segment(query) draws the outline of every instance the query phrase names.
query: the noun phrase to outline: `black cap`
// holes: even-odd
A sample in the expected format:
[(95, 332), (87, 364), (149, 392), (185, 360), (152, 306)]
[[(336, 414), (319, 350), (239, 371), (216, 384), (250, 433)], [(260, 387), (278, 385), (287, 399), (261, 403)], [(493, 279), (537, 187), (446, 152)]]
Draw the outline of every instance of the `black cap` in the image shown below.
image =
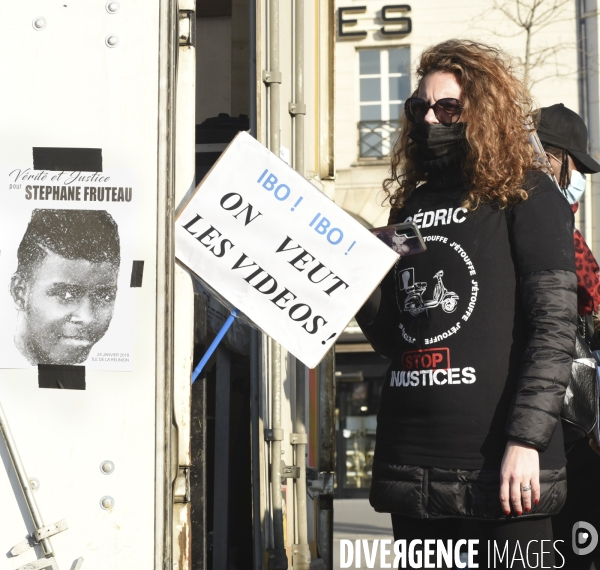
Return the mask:
[(584, 122), (577, 113), (567, 108), (561, 103), (540, 109), (540, 118), (537, 133), (542, 143), (552, 145), (565, 150), (581, 165), (580, 171), (586, 173), (593, 173), (600, 172), (600, 164), (593, 159), (587, 152), (588, 139), (587, 134), (587, 128)]

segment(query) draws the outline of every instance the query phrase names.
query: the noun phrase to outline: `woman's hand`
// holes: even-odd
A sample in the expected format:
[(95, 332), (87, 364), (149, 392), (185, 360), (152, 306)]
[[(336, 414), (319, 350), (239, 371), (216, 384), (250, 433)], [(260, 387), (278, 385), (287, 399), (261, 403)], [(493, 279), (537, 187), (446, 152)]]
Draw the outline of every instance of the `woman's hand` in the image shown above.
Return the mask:
[(539, 453), (534, 447), (515, 441), (508, 441), (501, 465), (500, 476), (500, 500), (503, 511), (508, 516), (511, 511), (511, 505), (516, 515), (521, 515), (523, 511), (528, 512), (532, 509), (532, 502), (538, 504), (540, 496), (539, 471)]

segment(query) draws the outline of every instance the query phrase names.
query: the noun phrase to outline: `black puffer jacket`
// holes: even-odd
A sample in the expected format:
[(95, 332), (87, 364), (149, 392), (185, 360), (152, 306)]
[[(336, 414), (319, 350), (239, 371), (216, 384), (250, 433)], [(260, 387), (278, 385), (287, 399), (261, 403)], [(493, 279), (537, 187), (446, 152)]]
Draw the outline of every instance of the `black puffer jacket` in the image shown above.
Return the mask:
[[(382, 462), (375, 461), (373, 467), (373, 479), (369, 500), (374, 509), (379, 512), (394, 513), (415, 518), (434, 519), (438, 518), (461, 517), (485, 520), (495, 520), (505, 518), (500, 506), (499, 497), (499, 470), (465, 470), (392, 465)], [(541, 500), (530, 513), (523, 513), (520, 518), (554, 514), (561, 509), (566, 499), (566, 467), (558, 470), (541, 470), (540, 475)]]
[(541, 451), (547, 448), (559, 418), (570, 377), (570, 370), (574, 351), (577, 316), (577, 279), (574, 273), (563, 271), (542, 271), (522, 275), (520, 282), (521, 297), (528, 327), (528, 342), (522, 357), (522, 365), (516, 392), (507, 422), (506, 434), (509, 439), (529, 444)]
[[(573, 273), (564, 271), (542, 271), (524, 275), (520, 281), (523, 305), (527, 313), (529, 325), (529, 341), (522, 358), (522, 370), (506, 427), (507, 439), (524, 442), (535, 447), (542, 452), (547, 448), (559, 418), (569, 377), (574, 342), (576, 311), (576, 278)], [(375, 460), (370, 496), (370, 503), (376, 511), (395, 513), (417, 518), (432, 518), (465, 517), (489, 520), (504, 518), (498, 498), (500, 482), (499, 471), (490, 469), (472, 470), (395, 465)], [(532, 517), (558, 513), (566, 499), (566, 467), (558, 469), (541, 469), (540, 474), (541, 500), (530, 513), (523, 513), (522, 517)], [(357, 317), (363, 323), (364, 329), (369, 330), (368, 322), (373, 320), (375, 306), (370, 305)], [(374, 303), (379, 307), (380, 291), (373, 295)]]
[[(541, 500), (526, 517), (554, 514), (560, 510), (566, 497), (566, 471), (559, 417), (569, 379), (576, 332), (576, 282), (572, 234), (573, 220), (568, 204), (544, 176), (533, 174), (528, 178), (532, 196), (508, 215), (487, 205), (448, 228), (449, 214), (437, 214), (458, 203), (463, 190), (422, 186), (409, 200), (396, 223), (412, 217), (420, 225), (429, 250), (424, 254), (400, 261), (356, 319), (376, 350), (393, 359), (382, 391), (370, 501), (375, 510), (420, 518), (468, 517), (486, 519), (504, 519), (499, 500), (500, 464), (508, 439), (533, 445), (540, 453)], [(411, 371), (414, 354), (448, 354), (447, 371), (427, 369), (428, 359), (421, 358), (420, 369)], [(449, 302), (442, 311), (438, 288), (425, 297), (434, 272), (442, 273), (444, 295), (457, 298), (456, 308)], [(427, 225), (434, 218), (441, 223)]]

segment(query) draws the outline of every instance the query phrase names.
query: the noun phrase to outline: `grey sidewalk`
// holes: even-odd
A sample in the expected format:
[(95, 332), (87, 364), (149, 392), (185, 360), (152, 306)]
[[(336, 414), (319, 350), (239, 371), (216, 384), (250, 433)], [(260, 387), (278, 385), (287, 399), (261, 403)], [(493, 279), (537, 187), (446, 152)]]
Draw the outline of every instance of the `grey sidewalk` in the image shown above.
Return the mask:
[[(340, 540), (345, 539), (349, 540), (364, 539), (371, 541), (375, 539), (384, 539), (393, 540), (390, 514), (377, 514), (370, 505), (367, 499), (340, 499), (334, 501), (334, 570), (339, 570), (340, 554)], [(374, 570), (380, 570), (379, 561), (379, 550), (378, 548)], [(363, 555), (360, 568), (368, 569)], [(393, 553), (386, 558), (389, 564), (393, 561)], [(351, 568), (356, 568), (353, 562)], [(387, 548), (393, 552), (392, 547)]]

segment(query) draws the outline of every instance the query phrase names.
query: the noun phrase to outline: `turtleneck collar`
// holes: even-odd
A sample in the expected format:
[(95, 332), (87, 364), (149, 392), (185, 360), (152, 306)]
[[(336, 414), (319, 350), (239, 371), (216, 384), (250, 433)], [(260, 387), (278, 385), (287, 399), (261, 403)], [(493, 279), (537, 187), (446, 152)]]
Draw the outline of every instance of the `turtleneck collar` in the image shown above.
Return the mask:
[(434, 189), (452, 188), (461, 186), (465, 186), (463, 163), (465, 155), (465, 151), (461, 148), (442, 157), (427, 160), (421, 159), (421, 166), (427, 173), (427, 184)]

